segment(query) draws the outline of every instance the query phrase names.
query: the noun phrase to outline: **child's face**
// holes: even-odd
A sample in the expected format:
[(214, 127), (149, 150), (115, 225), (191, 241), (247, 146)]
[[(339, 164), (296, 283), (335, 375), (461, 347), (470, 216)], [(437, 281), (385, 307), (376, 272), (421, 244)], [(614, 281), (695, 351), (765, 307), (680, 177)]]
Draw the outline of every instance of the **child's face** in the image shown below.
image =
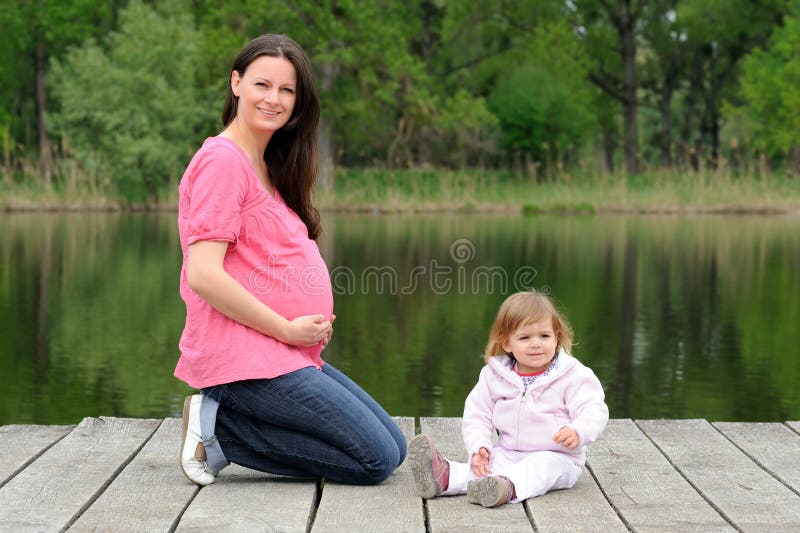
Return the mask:
[(555, 354), (557, 342), (553, 329), (551, 319), (547, 318), (541, 321), (521, 326), (514, 331), (502, 346), (506, 352), (511, 352), (517, 361), (519, 373), (534, 373), (541, 372), (547, 369)]

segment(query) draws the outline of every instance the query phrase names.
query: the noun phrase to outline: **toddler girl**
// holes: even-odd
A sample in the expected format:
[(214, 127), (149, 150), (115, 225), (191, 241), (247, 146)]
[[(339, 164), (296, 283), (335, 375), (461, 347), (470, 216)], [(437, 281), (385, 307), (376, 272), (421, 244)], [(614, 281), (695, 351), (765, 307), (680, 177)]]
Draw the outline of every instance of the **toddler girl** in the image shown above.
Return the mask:
[[(408, 454), (418, 494), (427, 499), (442, 495), (468, 494), (469, 502), (492, 508), (510, 502), (516, 503), (552, 490), (570, 488), (576, 483), (586, 458), (586, 446), (598, 438), (609, 420), (601, 384), (593, 372), (569, 354), (572, 343), (572, 330), (548, 297), (536, 292), (522, 292), (510, 296), (500, 307), (485, 350), (485, 363), (477, 383), (466, 399), (462, 425), (464, 443), (470, 458), (469, 464), (447, 460), (437, 451), (430, 436), (421, 433), (410, 442)], [(496, 431), (498, 435), (497, 443), (493, 444), (492, 435)]]

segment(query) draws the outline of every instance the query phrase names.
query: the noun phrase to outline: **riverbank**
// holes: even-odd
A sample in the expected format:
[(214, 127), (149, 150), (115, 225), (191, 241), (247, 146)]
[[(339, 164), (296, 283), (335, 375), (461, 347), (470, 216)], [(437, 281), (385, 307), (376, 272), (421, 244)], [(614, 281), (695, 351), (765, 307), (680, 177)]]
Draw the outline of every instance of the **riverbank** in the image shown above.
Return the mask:
[[(316, 190), (315, 205), (323, 212), (349, 213), (500, 213), (533, 215), (538, 214), (646, 213), (659, 214), (781, 214), (800, 213), (800, 180), (780, 175), (739, 176), (723, 171), (699, 173), (655, 172), (637, 176), (599, 175), (575, 176), (563, 173), (556, 178), (534, 178), (501, 171), (466, 170), (462, 171), (422, 170), (338, 169), (333, 191)], [(75, 189), (65, 191), (5, 183), (0, 185), (0, 210), (8, 212), (41, 211), (93, 211), (104, 212), (127, 211), (175, 211), (177, 207), (177, 192), (174, 186), (154, 201), (131, 203), (104, 192)]]

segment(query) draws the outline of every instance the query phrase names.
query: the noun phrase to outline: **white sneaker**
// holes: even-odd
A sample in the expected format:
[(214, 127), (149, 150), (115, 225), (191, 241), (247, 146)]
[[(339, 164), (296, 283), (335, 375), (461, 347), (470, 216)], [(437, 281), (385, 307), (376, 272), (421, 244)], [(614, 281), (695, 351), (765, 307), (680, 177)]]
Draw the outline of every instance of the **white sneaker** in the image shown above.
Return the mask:
[(206, 457), (202, 442), (200, 420), (200, 407), (202, 400), (201, 394), (186, 397), (183, 410), (183, 434), (181, 454), (181, 468), (185, 476), (194, 483), (203, 486), (214, 483), (215, 477), (207, 468)]

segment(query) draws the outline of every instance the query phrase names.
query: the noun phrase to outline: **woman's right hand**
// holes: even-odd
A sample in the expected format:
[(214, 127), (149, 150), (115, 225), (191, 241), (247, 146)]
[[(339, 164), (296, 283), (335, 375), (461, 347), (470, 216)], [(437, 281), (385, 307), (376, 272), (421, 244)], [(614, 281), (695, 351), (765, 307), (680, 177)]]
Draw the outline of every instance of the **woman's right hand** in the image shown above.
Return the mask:
[(290, 345), (304, 347), (316, 345), (325, 339), (331, 331), (332, 327), (331, 321), (327, 319), (322, 314), (301, 316), (287, 322), (284, 333), (280, 340)]

